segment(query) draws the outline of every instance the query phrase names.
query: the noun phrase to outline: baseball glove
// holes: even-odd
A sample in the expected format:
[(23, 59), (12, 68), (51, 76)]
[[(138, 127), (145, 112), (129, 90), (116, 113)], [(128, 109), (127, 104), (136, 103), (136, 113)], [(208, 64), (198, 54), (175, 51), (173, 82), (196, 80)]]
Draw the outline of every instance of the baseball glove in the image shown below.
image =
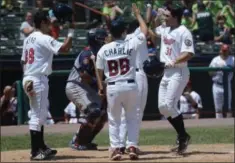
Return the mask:
[(160, 60), (155, 56), (151, 56), (150, 58), (143, 63), (143, 68), (145, 72), (148, 77), (157, 78), (161, 77), (162, 76), (164, 71), (165, 63), (160, 62)]
[(31, 80), (27, 80), (29, 81), (26, 81), (24, 85), (24, 89), (27, 95), (29, 96), (33, 96), (35, 93), (33, 89), (33, 81)]

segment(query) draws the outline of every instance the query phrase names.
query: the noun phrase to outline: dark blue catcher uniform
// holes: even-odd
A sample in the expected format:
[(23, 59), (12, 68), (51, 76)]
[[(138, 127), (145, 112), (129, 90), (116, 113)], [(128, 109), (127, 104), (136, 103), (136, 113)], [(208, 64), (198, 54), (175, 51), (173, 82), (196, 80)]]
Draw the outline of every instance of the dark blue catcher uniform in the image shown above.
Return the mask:
[(91, 60), (91, 56), (96, 54), (101, 47), (104, 43), (105, 37), (108, 35), (104, 29), (93, 29), (88, 32), (87, 37), (89, 46), (84, 48), (78, 55), (75, 61), (71, 71), (67, 80), (66, 89), (66, 94), (69, 100), (73, 102), (76, 106), (80, 112), (80, 116), (79, 121), (81, 125), (79, 129), (73, 137), (72, 141), (70, 143), (71, 148), (78, 150), (97, 150), (97, 145), (91, 142), (99, 132), (100, 132), (104, 125), (107, 120), (106, 105), (104, 101), (100, 97), (97, 92), (98, 90), (93, 61)]

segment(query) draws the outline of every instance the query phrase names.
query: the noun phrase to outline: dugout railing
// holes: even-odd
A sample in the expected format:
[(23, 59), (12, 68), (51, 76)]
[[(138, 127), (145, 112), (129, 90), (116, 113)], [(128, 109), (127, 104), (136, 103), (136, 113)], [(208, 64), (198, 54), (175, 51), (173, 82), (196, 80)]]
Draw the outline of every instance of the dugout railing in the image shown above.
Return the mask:
[[(28, 121), (28, 116), (29, 104), (28, 99), (25, 93), (24, 93), (21, 80), (17, 80), (19, 81), (16, 81), (16, 85), (18, 106), (18, 125), (21, 125)], [(228, 99), (228, 75), (230, 72), (234, 72), (234, 68), (228, 68), (230, 67), (223, 68), (219, 68), (199, 67), (189, 67), (191, 74), (194, 73), (201, 73), (197, 76), (200, 78), (200, 74), (204, 72), (209, 73), (207, 72), (214, 71), (223, 71), (224, 73), (223, 77), (224, 89), (224, 99)], [(56, 117), (53, 113), (57, 112), (61, 112), (62, 111), (57, 109), (65, 109), (60, 106), (60, 102), (61, 98), (58, 98), (56, 104), (58, 104), (56, 107), (54, 104), (53, 108), (52, 116), (54, 120), (62, 121), (63, 119), (63, 115), (57, 116)], [(53, 71), (52, 76), (51, 74), (49, 78), (53, 78), (58, 77), (65, 76), (67, 77), (70, 71), (71, 70), (55, 70), (57, 71)], [(54, 92), (55, 96), (59, 95), (58, 89), (63, 89), (65, 88), (66, 80), (64, 83), (64, 87), (62, 88), (55, 88), (58, 92)], [(224, 107), (226, 110), (228, 107), (228, 100), (225, 100)], [(150, 114), (146, 115), (146, 111), (144, 116), (153, 116), (153, 120), (156, 114)], [(200, 82), (201, 87), (204, 87), (203, 82)], [(153, 85), (157, 87), (158, 87), (159, 83), (160, 82), (156, 82), (157, 85)], [(152, 107), (157, 110), (157, 105)], [(145, 111), (149, 106), (147, 103)], [(234, 79), (233, 81), (233, 89), (234, 87)], [(202, 79), (198, 79), (199, 80), (203, 80), (203, 76)], [(234, 93), (233, 91), (233, 95), (234, 97)], [(148, 97), (148, 99), (150, 98), (152, 97)], [(149, 89), (151, 86), (150, 84)], [(50, 81), (49, 84), (51, 84)], [(210, 113), (212, 113), (211, 110)], [(151, 80), (153, 79), (148, 79)]]

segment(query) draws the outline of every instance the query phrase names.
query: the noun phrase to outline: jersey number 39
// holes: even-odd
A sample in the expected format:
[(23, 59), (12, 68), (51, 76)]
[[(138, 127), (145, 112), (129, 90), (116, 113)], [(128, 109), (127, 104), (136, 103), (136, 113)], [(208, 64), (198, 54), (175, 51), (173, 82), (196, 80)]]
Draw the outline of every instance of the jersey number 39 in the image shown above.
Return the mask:
[(31, 48), (30, 49), (25, 51), (25, 60), (26, 64), (29, 63), (27, 64), (32, 64), (34, 61), (34, 50), (35, 49)]
[(109, 75), (110, 76), (115, 76), (119, 74), (120, 72), (120, 75), (124, 75), (125, 74), (130, 70), (129, 64), (129, 60), (125, 58), (117, 60), (110, 60), (106, 63), (108, 63)]

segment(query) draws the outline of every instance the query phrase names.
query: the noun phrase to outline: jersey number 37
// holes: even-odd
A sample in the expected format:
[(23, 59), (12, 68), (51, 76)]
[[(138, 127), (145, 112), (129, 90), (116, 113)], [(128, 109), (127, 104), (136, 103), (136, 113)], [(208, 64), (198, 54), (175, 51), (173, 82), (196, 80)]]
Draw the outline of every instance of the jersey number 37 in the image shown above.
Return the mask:
[(26, 64), (29, 63), (27, 64), (32, 64), (34, 61), (34, 50), (35, 49), (31, 48), (30, 49), (25, 51), (25, 60)]
[(120, 72), (120, 75), (123, 75), (127, 73), (130, 69), (129, 64), (129, 60), (126, 58), (121, 58), (123, 59), (115, 60), (110, 60), (106, 63), (108, 63), (109, 74), (110, 78), (111, 76), (115, 76), (119, 74)]

